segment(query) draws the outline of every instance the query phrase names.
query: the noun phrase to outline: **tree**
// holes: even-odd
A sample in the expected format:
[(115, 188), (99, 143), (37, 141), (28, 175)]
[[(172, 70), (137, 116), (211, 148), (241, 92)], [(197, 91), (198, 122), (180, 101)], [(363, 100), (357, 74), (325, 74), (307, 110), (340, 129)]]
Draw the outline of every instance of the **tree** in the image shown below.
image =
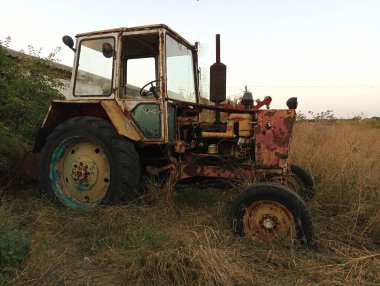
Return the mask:
[(336, 120), (336, 118), (333, 112), (333, 110), (328, 110), (316, 113), (309, 111), (308, 112), (312, 118), (312, 120), (318, 122), (322, 121), (335, 122)]

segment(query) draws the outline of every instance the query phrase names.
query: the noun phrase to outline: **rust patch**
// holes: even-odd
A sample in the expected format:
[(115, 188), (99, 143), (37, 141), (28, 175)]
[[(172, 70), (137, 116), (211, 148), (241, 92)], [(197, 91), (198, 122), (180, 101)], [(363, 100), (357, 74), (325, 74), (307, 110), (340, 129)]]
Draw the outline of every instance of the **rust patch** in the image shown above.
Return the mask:
[(147, 173), (151, 174), (152, 175), (159, 175), (161, 172), (169, 170), (173, 168), (173, 164), (169, 164), (163, 167), (159, 168), (158, 168), (151, 166), (147, 166), (146, 169)]
[(255, 158), (257, 166), (268, 167), (286, 167), (286, 160), (289, 154), (289, 146), (293, 125), (295, 118), (295, 110), (257, 110), (257, 124), (254, 129), (255, 139)]
[(276, 169), (250, 168), (238, 166), (228, 166), (224, 165), (220, 166), (215, 166), (203, 164), (196, 164), (187, 162), (185, 163), (180, 163), (180, 171), (179, 178), (180, 180), (193, 177), (207, 177), (225, 179), (239, 179), (255, 181), (260, 181), (264, 179), (269, 176), (270, 177), (274, 176), (275, 177), (281, 179), (284, 173), (284, 169), (280, 168)]
[(178, 140), (179, 141), (174, 141), (173, 144), (174, 152), (177, 153), (185, 153), (186, 147), (186, 143), (184, 141)]

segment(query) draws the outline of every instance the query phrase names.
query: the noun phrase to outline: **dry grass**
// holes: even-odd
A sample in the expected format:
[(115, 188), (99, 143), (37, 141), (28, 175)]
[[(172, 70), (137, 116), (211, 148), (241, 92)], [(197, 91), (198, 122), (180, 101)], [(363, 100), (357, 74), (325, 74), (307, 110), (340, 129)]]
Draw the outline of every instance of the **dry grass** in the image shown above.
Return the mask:
[(237, 190), (221, 189), (204, 189), (193, 186), (178, 186), (175, 194), (176, 210), (164, 209), (159, 201), (160, 188), (154, 183), (150, 184), (151, 194), (137, 202), (129, 205), (95, 209), (87, 212), (58, 208), (40, 199), (36, 190), (29, 189), (6, 196), (2, 206), (8, 215), (31, 234), (31, 242), (28, 257), (20, 267), (14, 271), (9, 284), (24, 285), (380, 285), (380, 248), (374, 241), (379, 240), (380, 156), (380, 130), (358, 128), (354, 126), (299, 124), (296, 128), (293, 142), (292, 157), (293, 161), (309, 170), (315, 179), (317, 195), (315, 201), (310, 206), (315, 226), (315, 245), (311, 249), (296, 245), (290, 248), (279, 244), (252, 243), (231, 233), (226, 218), (230, 202), (237, 195)]
[(346, 241), (350, 241), (355, 234), (364, 237), (369, 235), (376, 241), (380, 242), (380, 134), (380, 130), (363, 127), (352, 126), (347, 124), (325, 125), (302, 124), (296, 127), (292, 155), (293, 161), (307, 169), (312, 175), (317, 183), (316, 187), (318, 196), (313, 208), (317, 217), (335, 220), (340, 226), (332, 222), (321, 229), (330, 232), (332, 225), (344, 231)]

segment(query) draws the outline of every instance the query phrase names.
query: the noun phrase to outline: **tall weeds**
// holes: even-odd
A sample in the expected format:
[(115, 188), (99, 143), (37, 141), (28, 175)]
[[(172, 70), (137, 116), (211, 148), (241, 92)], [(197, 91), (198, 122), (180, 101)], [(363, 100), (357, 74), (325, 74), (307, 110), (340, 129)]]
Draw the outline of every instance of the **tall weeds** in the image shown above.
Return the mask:
[(314, 206), (316, 210), (315, 216), (322, 215), (331, 220), (330, 225), (347, 231), (345, 234), (349, 240), (355, 234), (372, 236), (374, 240), (380, 241), (379, 225), (380, 213), (380, 130), (366, 127), (358, 127), (347, 124), (330, 125), (322, 124), (317, 125), (308, 123), (300, 124), (295, 129), (292, 150), (292, 161), (302, 166), (309, 171), (317, 182), (316, 186), (317, 198)]
[(202, 188), (187, 185), (177, 186), (175, 193), (176, 212), (167, 211), (159, 201), (162, 184), (149, 183), (150, 192), (138, 202), (123, 206), (100, 208), (84, 212), (55, 207), (40, 198), (37, 190), (29, 189), (16, 194), (9, 194), (4, 198), (3, 205), (12, 206), (10, 215), (31, 234), (29, 253), (23, 264), (14, 270), (14, 276), (8, 283), (18, 285), (380, 285), (380, 250), (376, 242), (379, 234), (380, 160), (380, 130), (343, 125), (296, 124), (292, 145), (292, 162), (302, 166), (312, 174), (316, 183), (316, 198), (310, 205), (315, 227), (315, 243), (312, 248), (296, 245), (290, 247), (279, 244), (269, 244), (254, 242), (233, 235), (226, 217), (230, 204), (239, 190), (230, 189)]

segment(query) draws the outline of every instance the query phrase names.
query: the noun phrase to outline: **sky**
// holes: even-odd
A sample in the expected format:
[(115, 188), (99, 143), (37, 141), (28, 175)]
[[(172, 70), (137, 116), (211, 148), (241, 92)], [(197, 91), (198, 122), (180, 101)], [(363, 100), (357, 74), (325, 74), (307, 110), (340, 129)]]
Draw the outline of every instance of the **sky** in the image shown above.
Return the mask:
[(4, 40), (6, 36), (12, 36), (10, 47), (16, 50), (25, 49), (30, 44), (37, 50), (42, 47), (42, 55), (46, 55), (58, 46), (63, 47), (58, 56), (63, 64), (72, 66), (74, 52), (62, 44), (61, 37), (66, 34), (73, 37), (78, 33), (121, 27), (128, 27), (160, 23), (168, 25), (192, 43), (199, 41), (201, 46), (199, 64), (205, 77), (215, 60), (215, 34), (221, 34), (221, 61), (227, 65), (227, 96), (238, 96), (243, 94), (245, 84), (252, 93), (255, 98), (273, 97), (272, 108), (286, 108), (286, 98), (297, 96), (301, 113), (333, 110), (336, 116), (345, 118), (357, 115), (372, 116), (380, 116), (380, 0), (192, 0), (133, 0), (83, 1), (59, 0), (51, 1), (35, 0), (25, 1), (13, 0), (0, 0), (0, 39)]

